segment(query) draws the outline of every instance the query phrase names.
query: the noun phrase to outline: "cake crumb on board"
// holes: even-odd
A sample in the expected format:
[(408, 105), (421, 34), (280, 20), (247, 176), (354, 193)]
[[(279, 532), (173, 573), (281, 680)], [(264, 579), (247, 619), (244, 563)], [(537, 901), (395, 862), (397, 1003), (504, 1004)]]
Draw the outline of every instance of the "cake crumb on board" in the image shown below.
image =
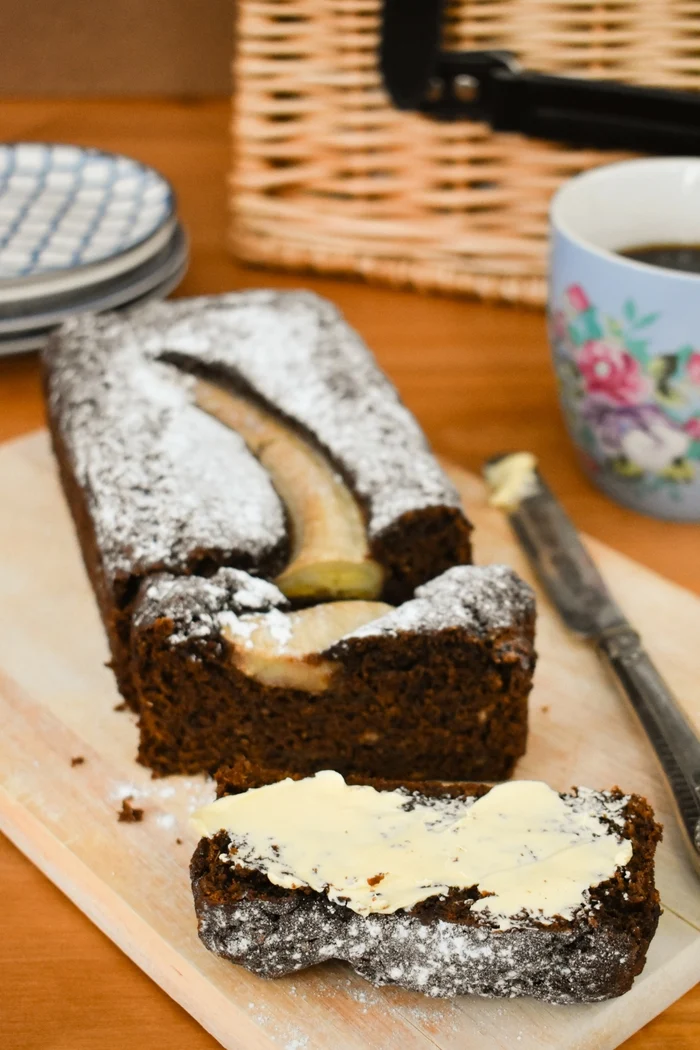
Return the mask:
[(144, 812), (143, 808), (138, 807), (134, 807), (131, 803), (133, 796), (127, 796), (122, 801), (122, 806), (120, 811), (118, 811), (118, 822), (134, 823), (143, 821)]
[(85, 759), (83, 755), (79, 755), (71, 757), (70, 764), (71, 762), (71, 767), (75, 767), (81, 765), (85, 763)]

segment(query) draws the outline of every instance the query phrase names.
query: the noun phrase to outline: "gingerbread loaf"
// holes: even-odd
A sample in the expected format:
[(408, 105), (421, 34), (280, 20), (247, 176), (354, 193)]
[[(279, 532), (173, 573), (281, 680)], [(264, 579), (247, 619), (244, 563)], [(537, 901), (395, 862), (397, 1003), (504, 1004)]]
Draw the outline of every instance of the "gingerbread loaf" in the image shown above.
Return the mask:
[(200, 938), (209, 950), (264, 977), (278, 977), (333, 959), (343, 960), (375, 985), (398, 985), (434, 996), (473, 994), (492, 997), (530, 996), (557, 1004), (592, 1002), (624, 994), (641, 971), (661, 912), (654, 882), (654, 853), (661, 831), (647, 802), (639, 796), (580, 788), (561, 796), (542, 783), (513, 781), (493, 788), (477, 784), (349, 782), (329, 770), (297, 781), (244, 764), (220, 775), (221, 797), (194, 816), (203, 834), (190, 867)]
[(397, 775), (506, 777), (525, 745), (527, 696), (532, 676), (534, 607), (529, 589), (506, 569), (471, 569), (470, 530), (455, 490), (428, 448), (420, 429), (362, 342), (332, 305), (309, 293), (253, 292), (143, 306), (124, 314), (75, 317), (52, 338), (45, 354), (45, 379), (50, 427), (61, 476), (108, 636), (118, 687), (141, 721), (141, 759), (160, 774), (215, 769), (223, 756), (241, 749), (258, 760), (310, 771), (321, 760), (347, 772), (378, 773), (386, 760)]

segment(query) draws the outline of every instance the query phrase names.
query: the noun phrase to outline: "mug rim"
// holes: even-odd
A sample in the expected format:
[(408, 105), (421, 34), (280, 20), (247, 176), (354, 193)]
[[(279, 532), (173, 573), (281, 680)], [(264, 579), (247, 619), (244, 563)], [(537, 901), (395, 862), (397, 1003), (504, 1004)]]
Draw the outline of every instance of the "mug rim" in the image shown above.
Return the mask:
[(600, 165), (571, 177), (556, 191), (551, 200), (549, 210), (550, 226), (580, 248), (605, 260), (646, 273), (652, 272), (667, 279), (697, 283), (700, 279), (700, 273), (664, 268), (624, 256), (617, 252), (600, 246), (576, 232), (557, 214), (561, 207), (561, 201), (572, 188), (576, 188), (583, 183), (604, 181), (612, 173), (622, 168), (628, 169), (635, 168), (669, 168), (682, 166), (693, 167), (700, 173), (700, 156), (674, 156), (672, 157), (650, 157), (632, 158), (607, 164)]

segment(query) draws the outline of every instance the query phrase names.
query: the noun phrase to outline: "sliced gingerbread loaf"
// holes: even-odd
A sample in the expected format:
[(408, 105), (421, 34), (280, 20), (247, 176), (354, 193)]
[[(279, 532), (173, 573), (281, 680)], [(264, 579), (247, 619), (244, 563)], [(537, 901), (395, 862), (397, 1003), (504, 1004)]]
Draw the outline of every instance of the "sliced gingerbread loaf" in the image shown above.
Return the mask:
[[(416, 586), (452, 566), (471, 561), (470, 526), (460, 508), (458, 495), (432, 455), (417, 424), (360, 339), (331, 304), (311, 294), (253, 291), (149, 305), (118, 315), (82, 316), (70, 320), (50, 342), (44, 357), (49, 422), (63, 482), (110, 639), (115, 672), (124, 696), (138, 709), (129, 660), (130, 611), (142, 581), (157, 572), (206, 575), (227, 564), (273, 579), (284, 570), (302, 540), (314, 539), (317, 548), (339, 524), (344, 526), (344, 554), (365, 565), (372, 595), (394, 603), (409, 598)], [(280, 428), (275, 445), (284, 475), (285, 459), (294, 458), (290, 488), (301, 492), (305, 521), (294, 521), (275, 487), (276, 475), (256, 455), (255, 429), (261, 414)], [(247, 438), (216, 417), (237, 409), (252, 411)], [(322, 491), (333, 505), (334, 516), (328, 524), (311, 498), (303, 500), (309, 489)], [(332, 575), (334, 550), (321, 551)], [(217, 382), (200, 382), (195, 372)]]
[(534, 601), (530, 588), (505, 566), (456, 566), (416, 589), (415, 596), (396, 608), (374, 601), (339, 601), (293, 610), (279, 589), (240, 570), (222, 569), (209, 579), (163, 575), (151, 579), (135, 608), (131, 642), (132, 664), (141, 704), (141, 760), (159, 773), (214, 771), (237, 751), (264, 765), (309, 773), (329, 765), (343, 772), (392, 777), (504, 779), (526, 747), (527, 703), (534, 662)]
[(435, 997), (469, 994), (498, 997), (529, 996), (555, 1003), (593, 1002), (624, 994), (642, 969), (661, 912), (654, 882), (654, 853), (661, 831), (647, 802), (639, 796), (580, 788), (561, 796), (540, 782), (511, 782), (494, 788), (471, 784), (348, 782), (329, 770), (301, 780), (272, 781), (274, 774), (247, 766), (222, 773), (223, 796), (194, 816), (203, 834), (190, 867), (200, 938), (209, 950), (264, 977), (278, 977), (332, 959), (344, 960), (375, 985), (400, 985)]
[[(408, 712), (420, 712), (426, 736), (397, 749), (395, 762), (402, 775), (432, 768), (441, 749), (450, 769), (475, 755), (471, 775), (505, 776), (525, 745), (526, 699), (533, 665), (531, 597), (518, 581), (478, 584), (485, 609), (483, 625), (473, 596), (478, 574), (461, 576), (470, 625), (440, 617), (439, 629), (405, 626), (404, 603), (414, 612), (437, 600), (416, 590), (471, 559), (470, 530), (455, 490), (431, 453), (420, 429), (362, 342), (332, 305), (308, 293), (254, 292), (143, 306), (121, 315), (75, 317), (52, 339), (45, 354), (45, 382), (53, 442), (87, 567), (108, 633), (118, 687), (142, 720), (142, 759), (160, 773), (212, 769), (220, 755), (261, 735), (261, 757), (290, 760), (307, 746), (350, 767), (361, 753), (363, 769), (376, 770), (370, 751), (386, 732), (397, 742)], [(280, 677), (256, 661), (261, 643), (282, 648), (274, 617), (294, 627), (293, 653), (304, 658)], [(181, 596), (195, 619), (216, 614), (207, 637), (192, 638), (180, 623), (169, 596)], [(269, 614), (249, 647), (240, 632), (254, 630), (243, 614)], [(329, 718), (339, 679), (352, 710)], [(369, 620), (385, 625), (364, 639), (354, 633)], [(350, 741), (331, 746), (331, 736), (347, 732), (354, 719)], [(291, 692), (293, 732), (281, 711)], [(373, 702), (374, 675), (381, 677), (383, 694)], [(225, 570), (247, 574), (242, 588)]]

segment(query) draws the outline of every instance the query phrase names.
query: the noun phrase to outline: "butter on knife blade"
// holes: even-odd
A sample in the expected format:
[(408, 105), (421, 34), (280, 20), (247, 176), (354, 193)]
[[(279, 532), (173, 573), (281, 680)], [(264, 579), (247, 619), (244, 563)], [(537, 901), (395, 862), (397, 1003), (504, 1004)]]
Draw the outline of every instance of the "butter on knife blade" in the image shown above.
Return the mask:
[(484, 465), (484, 475), (490, 491), (489, 500), (490, 505), (505, 510), (515, 510), (523, 500), (537, 492), (537, 458), (531, 452), (515, 452), (491, 459)]
[(646, 652), (639, 636), (613, 598), (571, 520), (538, 470), (535, 457), (531, 453), (521, 452), (495, 457), (484, 465), (483, 472), (491, 493), (491, 503), (504, 510), (539, 579), (567, 626), (590, 640), (609, 666), (636, 713), (654, 748), (672, 793), (691, 858), (700, 876), (700, 740), (690, 722)]

